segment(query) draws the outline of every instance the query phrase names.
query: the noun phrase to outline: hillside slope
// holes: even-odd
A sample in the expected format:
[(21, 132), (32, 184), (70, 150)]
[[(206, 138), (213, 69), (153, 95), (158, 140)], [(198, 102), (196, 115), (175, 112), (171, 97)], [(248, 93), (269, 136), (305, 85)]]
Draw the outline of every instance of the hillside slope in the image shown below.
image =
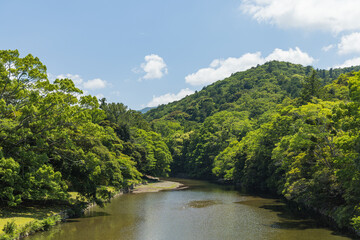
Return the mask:
[[(225, 110), (250, 111), (250, 117), (258, 116), (282, 101), (286, 97), (294, 98), (299, 96), (302, 85), (302, 81), (310, 74), (313, 68), (309, 66), (305, 67), (301, 65), (294, 64), (286, 62), (272, 61), (242, 72), (238, 72), (227, 78), (205, 87), (200, 91), (195, 93), (180, 100), (152, 109), (144, 114), (145, 118), (150, 121), (156, 119), (163, 118), (180, 120), (178, 119), (184, 119), (188, 121), (203, 122), (205, 118), (219, 111)], [(360, 70), (360, 66), (346, 68), (325, 70), (316, 70), (322, 86), (338, 78), (341, 74)]]
[(207, 179), (218, 179), (235, 183), (250, 191), (268, 192), (278, 194), (301, 205), (312, 208), (331, 218), (341, 227), (351, 227), (360, 230), (360, 152), (359, 148), (360, 136), (360, 76), (359, 67), (341, 69), (319, 70), (283, 62), (270, 62), (261, 66), (237, 73), (228, 78), (208, 86), (198, 92), (179, 101), (158, 107), (145, 114), (153, 130), (161, 134), (173, 157), (171, 169), (173, 175)]

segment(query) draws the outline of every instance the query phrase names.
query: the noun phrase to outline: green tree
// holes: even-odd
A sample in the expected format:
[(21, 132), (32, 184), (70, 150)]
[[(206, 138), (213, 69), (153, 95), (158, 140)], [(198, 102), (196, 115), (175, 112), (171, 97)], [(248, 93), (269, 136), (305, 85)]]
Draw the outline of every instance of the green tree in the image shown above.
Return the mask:
[(167, 176), (170, 171), (170, 165), (172, 161), (172, 157), (170, 152), (165, 142), (161, 140), (161, 135), (151, 131), (150, 132), (140, 129), (133, 128), (133, 138), (136, 146), (142, 147), (145, 151), (146, 156), (137, 165), (141, 172), (152, 175), (159, 176)]
[(116, 135), (113, 129), (107, 126), (100, 126), (106, 116), (99, 106), (98, 100), (91, 96), (80, 96), (81, 92), (70, 79), (56, 79), (53, 84), (47, 80), (46, 67), (36, 58), (30, 55), (20, 58), (18, 51), (0, 51), (0, 146), (1, 150), (0, 157), (0, 188), (5, 190), (0, 194), (0, 201), (14, 206), (25, 200), (67, 199), (67, 190), (76, 191), (92, 200), (98, 200), (99, 190), (104, 185), (110, 185), (118, 189), (129, 186), (139, 181), (141, 175), (135, 168), (135, 164), (129, 157), (122, 153), (123, 147), (122, 142)]
[(310, 76), (306, 78), (303, 84), (303, 87), (301, 91), (301, 97), (304, 103), (308, 102), (313, 98), (311, 97), (315, 97), (319, 98), (320, 96), (320, 91), (321, 83), (317, 76), (317, 74), (315, 70), (313, 70)]

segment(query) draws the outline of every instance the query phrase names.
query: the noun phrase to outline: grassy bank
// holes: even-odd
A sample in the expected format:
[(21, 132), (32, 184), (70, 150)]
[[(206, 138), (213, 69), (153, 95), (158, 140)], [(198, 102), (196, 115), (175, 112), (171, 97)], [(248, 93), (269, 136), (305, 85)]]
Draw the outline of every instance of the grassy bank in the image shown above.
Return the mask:
[[(70, 192), (71, 197), (69, 202), (61, 202), (55, 201), (28, 203), (23, 204), (21, 207), (6, 207), (0, 208), (0, 240), (9, 240), (18, 239), (29, 235), (39, 231), (45, 231), (53, 226), (69, 217), (81, 215), (85, 210), (95, 205), (95, 203), (88, 202), (87, 199), (83, 198), (76, 192)], [(167, 181), (160, 181), (136, 186), (131, 192), (135, 193), (156, 192), (167, 190), (171, 190), (184, 188), (183, 184), (177, 182)], [(113, 198), (114, 197), (120, 195), (125, 192), (130, 192), (123, 190), (116, 192), (114, 188), (107, 188)]]
[(5, 233), (3, 230), (5, 225), (9, 222), (14, 222), (15, 225), (20, 228), (31, 222), (36, 221), (40, 221), (52, 216), (70, 207), (69, 206), (61, 205), (42, 206), (40, 205), (34, 205), (30, 206), (25, 206), (18, 208), (6, 208), (0, 209), (0, 235)]
[[(0, 207), (0, 240), (7, 240), (18, 239), (29, 235), (39, 231), (45, 231), (60, 222), (65, 220), (67, 218), (81, 215), (85, 209), (92, 205), (86, 198), (82, 197), (76, 192), (69, 192), (70, 196), (69, 201), (57, 201), (25, 202), (21, 206), (13, 207)], [(114, 189), (109, 187), (107, 190), (113, 197), (116, 193)]]
[(64, 205), (58, 205), (44, 206), (35, 205), (31, 206), (26, 206), (19, 208), (13, 209), (11, 208), (1, 209), (0, 228), (1, 228), (0, 235), (0, 240), (8, 240), (17, 239), (35, 233), (35, 232), (48, 230), (49, 228), (60, 222), (64, 219), (65, 214), (64, 209), (67, 207)]

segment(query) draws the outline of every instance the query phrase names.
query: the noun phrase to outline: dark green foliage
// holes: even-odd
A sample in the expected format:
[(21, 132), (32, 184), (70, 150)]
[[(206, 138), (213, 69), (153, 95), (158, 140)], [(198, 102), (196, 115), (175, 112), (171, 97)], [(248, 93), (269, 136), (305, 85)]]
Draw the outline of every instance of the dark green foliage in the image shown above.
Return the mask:
[(15, 233), (15, 231), (17, 227), (14, 221), (9, 221), (11, 222), (7, 222), (4, 226), (2, 230), (4, 230), (2, 231), (6, 233), (4, 234), (10, 234), (10, 235), (14, 233)]
[[(174, 175), (231, 181), (249, 190), (276, 193), (290, 200), (318, 210), (333, 218), (340, 227), (351, 226), (360, 230), (360, 73), (352, 72), (360, 67), (340, 69), (315, 70), (310, 66), (305, 67), (284, 62), (272, 61), (247, 71), (236, 73), (224, 80), (214, 83), (179, 101), (153, 109), (143, 115), (119, 103), (106, 103), (105, 98), (99, 102), (94, 96), (78, 96), (82, 93), (70, 79), (58, 79), (52, 84), (47, 79), (46, 68), (39, 60), (30, 55), (20, 59), (18, 51), (0, 51), (0, 189), (0, 202), (14, 207), (23, 201), (67, 199), (69, 190), (78, 192), (89, 200), (102, 204), (111, 193), (106, 186), (111, 186), (116, 189), (125, 188), (139, 182), (142, 174), (167, 176), (170, 172)], [(36, 225), (35, 229), (47, 229), (57, 220), (49, 219)], [(12, 228), (9, 224), (9, 235)]]
[[(300, 92), (302, 88), (303, 81), (312, 74), (313, 68), (284, 62), (272, 61), (260, 66), (255, 67), (243, 72), (235, 73), (230, 77), (212, 84), (203, 88), (203, 90), (186, 97), (184, 99), (166, 105), (162, 105), (145, 113), (145, 118), (151, 120), (163, 118), (170, 119), (174, 119), (180, 122), (183, 126), (188, 127), (183, 122), (203, 122), (205, 118), (219, 111), (225, 110), (250, 111), (250, 117), (256, 117), (268, 110), (272, 109), (286, 97), (296, 98), (300, 96)], [(350, 72), (354, 70), (360, 70), (360, 67), (350, 67), (352, 68), (336, 69), (332, 69), (332, 77), (330, 77), (328, 70), (325, 70), (326, 79), (319, 77), (321, 85), (331, 82), (337, 78), (340, 74)], [(190, 127), (185, 130), (190, 130)]]
[(167, 176), (170, 171), (170, 164), (172, 161), (172, 157), (167, 146), (163, 141), (160, 135), (152, 131), (149, 124), (142, 116), (139, 112), (127, 109), (127, 107), (119, 103), (113, 103), (107, 104), (105, 99), (101, 99), (101, 108), (103, 109), (107, 116), (105, 121), (103, 121), (102, 125), (108, 125), (112, 127), (119, 138), (124, 141), (122, 151), (129, 156), (136, 162), (137, 169), (142, 173), (158, 176)]
[(360, 71), (360, 66), (354, 66), (350, 67), (342, 68), (337, 68), (335, 69), (331, 68), (328, 70), (322, 70), (317, 69), (318, 76), (322, 79), (324, 84), (326, 84), (330, 83), (335, 79), (339, 78), (340, 76), (340, 75), (356, 71)]
[(226, 170), (231, 170), (231, 166), (223, 167), (223, 164), (220, 159), (215, 159), (231, 142), (241, 140), (246, 134), (246, 133), (252, 129), (252, 125), (249, 119), (249, 112), (237, 112), (221, 111), (206, 119), (204, 123), (200, 127), (198, 134), (192, 134), (191, 141), (189, 148), (190, 152), (188, 155), (189, 162), (188, 171), (192, 177), (193, 176), (203, 178), (211, 178), (213, 170), (215, 164), (218, 168), (222, 168), (224, 170), (216, 169), (214, 170), (215, 174), (224, 175)]
[(313, 70), (310, 76), (306, 78), (305, 79), (302, 88), (301, 93), (301, 97), (304, 102), (304, 103), (308, 102), (314, 97), (320, 98), (320, 89), (321, 85), (320, 81), (317, 76), (317, 74), (315, 70)]
[(144, 130), (140, 129), (133, 129), (133, 136), (135, 147), (144, 149), (145, 156), (139, 161), (137, 163), (139, 170), (147, 174), (158, 176), (167, 176), (170, 171), (170, 164), (172, 161), (172, 157), (170, 152), (166, 144), (162, 140), (160, 135), (152, 131), (148, 132)]
[(149, 124), (146, 120), (144, 120), (140, 112), (138, 112), (133, 110), (127, 109), (127, 106), (126, 106), (121, 103), (106, 103), (106, 99), (104, 98), (100, 100), (101, 102), (100, 108), (106, 113), (106, 119), (112, 123), (119, 125), (119, 126), (127, 128), (134, 127), (146, 130), (147, 131), (151, 130)]
[(42, 224), (41, 230), (47, 231), (48, 230), (53, 226), (57, 224), (60, 220), (60, 216), (52, 216), (54, 217), (50, 217), (45, 219), (41, 221), (41, 226)]
[[(158, 164), (150, 173), (164, 175), (168, 172), (171, 157), (165, 144), (159, 139), (148, 144), (147, 149), (135, 144), (136, 137), (132, 137), (133, 129), (143, 129), (150, 132), (150, 126), (142, 117), (140, 113), (130, 110), (122, 104), (106, 104), (105, 99), (101, 103), (101, 107), (95, 96), (81, 96), (82, 91), (76, 88), (71, 79), (56, 79), (52, 84), (48, 81), (45, 66), (36, 58), (31, 55), (21, 58), (17, 50), (2, 50), (0, 56), (0, 203), (14, 207), (24, 201), (53, 200), (67, 200), (69, 196), (68, 191), (76, 192), (89, 201), (94, 201), (100, 204), (105, 201), (104, 186), (111, 186), (118, 190), (122, 188), (127, 188), (141, 181), (141, 174), (138, 170), (145, 172), (139, 164), (141, 155), (142, 164), (153, 164), (154, 158)], [(47, 222), (44, 227), (50, 226), (52, 222)]]
[(340, 69), (320, 70), (293, 64), (273, 61), (244, 72), (235, 73), (231, 77), (208, 86), (201, 91), (176, 102), (161, 106), (146, 113), (146, 118), (150, 120), (153, 129), (162, 134), (174, 158), (173, 173), (199, 178), (218, 178), (233, 182), (250, 191), (256, 191), (276, 193), (290, 200), (315, 209), (333, 218), (340, 227), (352, 226), (360, 230), (360, 115), (360, 73), (350, 72), (360, 67)]

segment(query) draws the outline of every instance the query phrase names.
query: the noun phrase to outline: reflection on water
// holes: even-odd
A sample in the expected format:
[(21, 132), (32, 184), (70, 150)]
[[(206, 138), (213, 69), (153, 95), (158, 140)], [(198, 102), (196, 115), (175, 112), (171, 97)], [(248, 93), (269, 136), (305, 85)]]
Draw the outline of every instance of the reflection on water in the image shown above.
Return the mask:
[(196, 201), (192, 201), (188, 203), (187, 204), (188, 207), (197, 208), (202, 208), (210, 206), (221, 203), (221, 201), (211, 200), (198, 200)]
[(284, 203), (276, 199), (263, 198), (241, 194), (229, 187), (220, 186), (201, 181), (187, 180), (180, 181), (191, 187), (187, 190), (137, 194), (125, 194), (115, 199), (103, 209), (96, 207), (92, 208), (83, 218), (73, 219), (64, 224), (58, 225), (50, 231), (34, 235), (27, 239), (32, 240), (89, 240), (93, 239), (120, 240), (190, 240), (194, 239), (198, 240), (237, 239), (274, 239), (278, 240), (297, 239), (301, 240), (342, 239), (350, 239), (339, 235), (330, 230), (318, 225), (316, 221), (310, 218), (296, 216), (289, 211)]

